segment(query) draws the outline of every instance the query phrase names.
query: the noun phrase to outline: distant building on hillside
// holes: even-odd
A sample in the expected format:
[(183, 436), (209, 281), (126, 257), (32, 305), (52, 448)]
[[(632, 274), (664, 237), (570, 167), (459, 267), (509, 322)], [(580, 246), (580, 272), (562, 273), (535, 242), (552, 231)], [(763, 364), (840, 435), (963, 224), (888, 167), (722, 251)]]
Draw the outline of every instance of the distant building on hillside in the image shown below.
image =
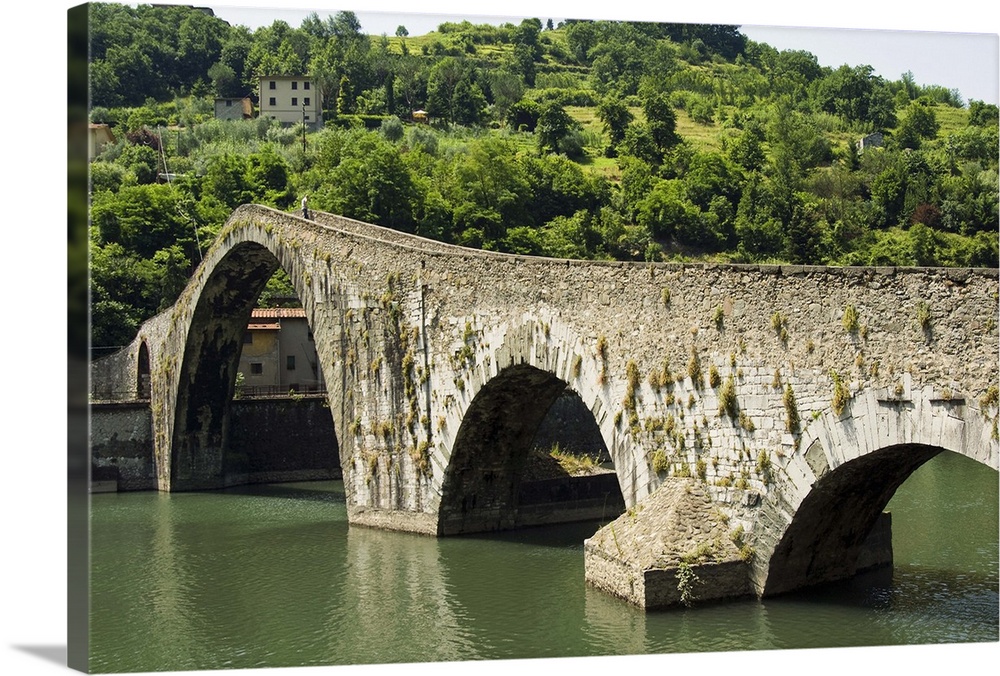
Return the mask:
[(91, 160), (101, 153), (105, 145), (116, 142), (116, 138), (108, 124), (103, 124), (89, 123), (88, 144), (89, 158)]
[(249, 96), (241, 98), (215, 98), (215, 115), (216, 119), (229, 120), (248, 119), (252, 119), (253, 115), (253, 103)]
[(259, 104), (261, 117), (276, 119), (282, 123), (290, 125), (301, 122), (314, 129), (322, 128), (322, 96), (313, 79), (305, 76), (267, 76), (260, 78)]
[(859, 153), (864, 151), (869, 148), (882, 147), (884, 142), (884, 138), (882, 132), (875, 132), (860, 139), (857, 143), (857, 148)]
[(301, 393), (325, 391), (325, 384), (305, 312), (303, 308), (254, 308), (244, 337), (238, 370), (243, 376), (243, 396), (287, 394), (291, 390)]

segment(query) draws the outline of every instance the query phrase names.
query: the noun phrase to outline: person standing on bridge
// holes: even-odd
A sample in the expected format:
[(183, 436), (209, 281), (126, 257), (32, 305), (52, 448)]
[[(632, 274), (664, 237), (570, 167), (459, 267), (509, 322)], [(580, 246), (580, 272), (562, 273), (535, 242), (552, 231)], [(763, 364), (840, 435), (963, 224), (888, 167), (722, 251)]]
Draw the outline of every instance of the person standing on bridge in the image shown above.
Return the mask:
[(310, 219), (308, 208), (308, 195), (303, 195), (301, 202), (302, 214), (304, 219)]

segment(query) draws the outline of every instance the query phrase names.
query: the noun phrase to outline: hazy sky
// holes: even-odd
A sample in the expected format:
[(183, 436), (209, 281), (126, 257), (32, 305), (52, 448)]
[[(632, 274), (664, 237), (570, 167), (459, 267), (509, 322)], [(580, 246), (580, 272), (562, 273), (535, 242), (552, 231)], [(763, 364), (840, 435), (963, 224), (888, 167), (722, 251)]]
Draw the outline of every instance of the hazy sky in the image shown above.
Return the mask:
[(965, 101), (973, 99), (1000, 104), (1000, 54), (996, 3), (967, 0), (928, 4), (925, 10), (919, 2), (910, 3), (904, 15), (895, 2), (889, 8), (872, 6), (877, 3), (847, 0), (830, 3), (836, 10), (789, 6), (771, 1), (753, 3), (719, 0), (692, 7), (693, 2), (676, 7), (633, 0), (598, 3), (591, 0), (511, 0), (483, 5), (455, 0), (423, 0), (419, 3), (396, 0), (370, 0), (350, 4), (327, 0), (225, 0), (219, 3), (207, 2), (223, 20), (255, 28), (281, 18), (296, 28), (312, 10), (324, 18), (344, 8), (356, 12), (366, 33), (392, 35), (399, 24), (405, 25), (412, 36), (428, 32), (444, 20), (466, 18), (474, 21), (518, 19), (527, 16), (558, 21), (563, 17), (705, 22), (740, 24), (745, 35), (780, 49), (802, 49), (812, 52), (823, 66), (870, 64), (885, 79), (896, 80), (909, 69), (919, 85), (935, 84), (959, 91)]

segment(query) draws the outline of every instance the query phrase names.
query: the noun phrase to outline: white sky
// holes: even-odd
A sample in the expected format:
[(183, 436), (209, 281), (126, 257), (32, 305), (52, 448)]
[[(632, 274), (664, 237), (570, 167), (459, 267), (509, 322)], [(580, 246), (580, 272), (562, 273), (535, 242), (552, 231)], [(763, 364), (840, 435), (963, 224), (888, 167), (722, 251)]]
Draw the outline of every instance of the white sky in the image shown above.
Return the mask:
[(219, 3), (207, 2), (218, 16), (230, 22), (255, 28), (281, 18), (296, 28), (312, 10), (324, 18), (344, 8), (356, 12), (366, 33), (392, 35), (399, 24), (405, 25), (412, 36), (428, 32), (445, 20), (468, 18), (474, 22), (514, 20), (527, 16), (557, 21), (566, 17), (740, 24), (745, 35), (779, 49), (803, 49), (814, 53), (823, 66), (870, 64), (878, 75), (896, 81), (909, 69), (918, 84), (958, 89), (964, 101), (974, 99), (1000, 104), (1000, 48), (998, 44), (998, 10), (995, 2), (980, 0), (957, 0), (945, 3), (910, 2), (904, 13), (896, 2), (885, 8), (859, 0), (844, 0), (829, 4), (837, 11), (769, 0), (755, 3), (719, 0), (708, 3), (687, 3), (673, 7), (636, 0), (598, 3), (593, 0), (508, 0), (485, 9), (469, 10), (471, 3), (454, 0), (422, 0), (418, 2), (395, 0), (369, 0), (351, 5), (329, 0), (227, 0)]

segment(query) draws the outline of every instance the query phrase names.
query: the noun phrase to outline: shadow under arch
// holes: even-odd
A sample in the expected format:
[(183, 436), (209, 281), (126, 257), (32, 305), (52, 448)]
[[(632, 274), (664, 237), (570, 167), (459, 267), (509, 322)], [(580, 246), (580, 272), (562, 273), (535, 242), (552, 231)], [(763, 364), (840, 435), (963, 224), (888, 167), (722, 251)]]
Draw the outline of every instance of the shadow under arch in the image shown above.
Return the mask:
[[(282, 266), (275, 254), (262, 244), (246, 240), (236, 245), (217, 263), (204, 283), (191, 316), (179, 372), (170, 455), (170, 491), (213, 489), (244, 482), (239, 478), (246, 475), (245, 459), (230, 451), (233, 400), (244, 336), (252, 310), (269, 279)], [(331, 447), (336, 448), (336, 439), (332, 439)]]
[(448, 467), (444, 474), (437, 530), (439, 535), (495, 531), (516, 528), (522, 526), (518, 511), (523, 474), (537, 431), (554, 403), (567, 390), (567, 383), (553, 374), (537, 367), (522, 363), (505, 367), (478, 392), (467, 410), (457, 433)]
[(847, 462), (820, 478), (800, 504), (769, 560), (762, 596), (771, 596), (848, 578), (864, 569), (861, 557), (867, 541), (890, 500), (897, 490), (916, 469), (946, 449), (922, 444), (900, 444), (886, 447)]

